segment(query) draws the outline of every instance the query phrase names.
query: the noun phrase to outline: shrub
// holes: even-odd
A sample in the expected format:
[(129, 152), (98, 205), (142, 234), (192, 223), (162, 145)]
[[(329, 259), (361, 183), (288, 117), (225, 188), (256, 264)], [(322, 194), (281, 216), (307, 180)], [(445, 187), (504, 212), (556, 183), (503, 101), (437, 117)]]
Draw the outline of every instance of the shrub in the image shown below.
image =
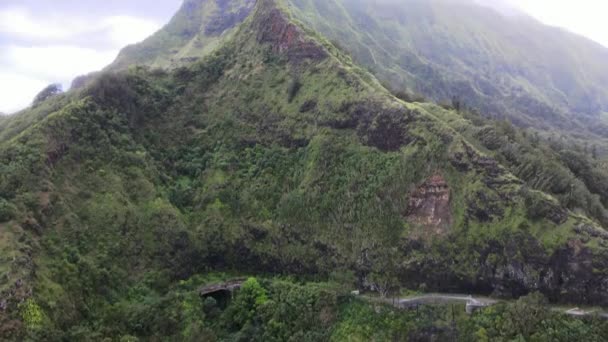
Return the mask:
[(13, 219), (15, 215), (15, 207), (9, 202), (4, 199), (0, 198), (0, 223), (7, 222)]
[(295, 79), (294, 79), (289, 83), (288, 88), (288, 102), (292, 102), (293, 100), (297, 95), (302, 86), (302, 85), (299, 80)]
[(226, 317), (230, 317), (234, 327), (243, 328), (246, 324), (251, 322), (256, 315), (259, 308), (268, 300), (267, 295), (265, 290), (255, 278), (249, 278), (242, 286), (239, 292), (229, 310), (226, 311)]
[(38, 304), (34, 300), (30, 298), (20, 305), (21, 317), (26, 327), (31, 330), (36, 330), (41, 328), (43, 324), (45, 317), (44, 313)]

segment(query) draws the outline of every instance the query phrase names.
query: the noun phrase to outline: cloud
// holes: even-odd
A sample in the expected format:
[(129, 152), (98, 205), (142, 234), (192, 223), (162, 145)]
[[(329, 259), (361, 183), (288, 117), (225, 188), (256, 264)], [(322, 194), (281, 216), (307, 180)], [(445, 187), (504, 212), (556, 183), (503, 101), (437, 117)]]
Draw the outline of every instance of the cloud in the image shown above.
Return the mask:
[(142, 41), (161, 28), (161, 24), (149, 20), (128, 16), (111, 16), (102, 20), (101, 27), (109, 32), (109, 39), (118, 47), (123, 47), (127, 45)]
[(62, 25), (48, 21), (36, 20), (23, 8), (12, 8), (4, 9), (0, 11), (0, 32), (22, 37), (31, 37), (51, 39), (59, 39), (69, 37), (70, 33), (66, 25)]
[(5, 58), (4, 63), (11, 66), (12, 71), (22, 74), (36, 77), (43, 79), (63, 82), (77, 76), (103, 67), (111, 63), (116, 54), (115, 50), (100, 51), (88, 48), (83, 48), (66, 45), (59, 45), (55, 46), (34, 47), (12, 46), (5, 47)]
[(112, 62), (122, 47), (141, 41), (162, 27), (161, 23), (148, 19), (125, 15), (113, 15), (91, 19), (84, 16), (58, 16), (51, 13), (33, 13), (22, 7), (11, 7), (0, 10), (0, 54), (0, 88), (2, 96), (0, 103), (0, 112), (13, 112), (29, 105), (34, 95), (46, 85), (52, 83), (62, 83), (66, 90), (69, 86), (71, 80), (77, 76), (101, 69)]
[(0, 101), (0, 112), (11, 113), (21, 109), (30, 104), (35, 95), (47, 85), (47, 81), (33, 78), (14, 73), (0, 71), (0, 94), (2, 94), (2, 101)]
[(110, 16), (91, 19), (80, 17), (70, 17), (58, 16), (51, 14), (40, 18), (23, 8), (14, 7), (0, 10), (0, 32), (9, 35), (16, 41), (40, 41), (56, 43), (64, 43), (68, 41), (73, 41), (98, 43), (101, 38), (106, 44), (115, 47), (119, 47), (142, 40), (161, 27), (161, 23), (152, 20), (125, 15), (117, 16)]
[(605, 19), (608, 12), (608, 2), (597, 0), (579, 0), (575, 1), (569, 0), (510, 0), (508, 1), (527, 13), (548, 25), (563, 27), (575, 33), (581, 34), (602, 44), (608, 48), (608, 21)]

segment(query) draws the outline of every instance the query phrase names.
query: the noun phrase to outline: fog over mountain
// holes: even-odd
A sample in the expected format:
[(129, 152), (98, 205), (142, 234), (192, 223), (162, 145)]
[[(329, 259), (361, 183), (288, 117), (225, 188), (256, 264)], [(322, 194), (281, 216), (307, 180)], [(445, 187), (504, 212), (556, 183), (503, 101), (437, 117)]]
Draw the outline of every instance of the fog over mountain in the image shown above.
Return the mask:
[(513, 4), (513, 0), (460, 0), (463, 1), (473, 1), (478, 4), (492, 8), (496, 10), (505, 15), (513, 16), (518, 15), (526, 15), (523, 11)]

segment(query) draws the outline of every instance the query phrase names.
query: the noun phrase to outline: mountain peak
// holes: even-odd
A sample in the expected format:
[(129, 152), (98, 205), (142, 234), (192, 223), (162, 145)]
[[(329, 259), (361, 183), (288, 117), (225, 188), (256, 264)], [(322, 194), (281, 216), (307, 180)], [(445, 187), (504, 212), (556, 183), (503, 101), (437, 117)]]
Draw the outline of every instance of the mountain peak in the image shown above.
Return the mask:
[(122, 50), (116, 60), (107, 68), (111, 70), (121, 70), (133, 65), (145, 65), (163, 68), (171, 68), (183, 65), (208, 54), (216, 49), (222, 42), (233, 34), (240, 23), (244, 21), (255, 7), (256, 0), (186, 0), (168, 24), (149, 38), (140, 43), (128, 46)]
[(259, 43), (270, 43), (274, 52), (287, 55), (288, 60), (298, 62), (307, 59), (317, 60), (322, 59), (328, 55), (322, 46), (316, 42), (308, 38), (299, 27), (288, 18), (286, 13), (279, 8), (274, 0), (260, 0), (258, 12), (254, 20), (253, 27), (256, 33), (256, 38)]

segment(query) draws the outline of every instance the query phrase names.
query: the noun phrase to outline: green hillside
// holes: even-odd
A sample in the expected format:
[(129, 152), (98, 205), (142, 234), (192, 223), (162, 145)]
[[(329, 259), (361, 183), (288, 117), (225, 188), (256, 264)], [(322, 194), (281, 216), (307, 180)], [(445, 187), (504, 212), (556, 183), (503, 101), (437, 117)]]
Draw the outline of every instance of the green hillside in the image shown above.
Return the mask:
[[(550, 340), (565, 336), (601, 341), (608, 329), (605, 322), (564, 317), (550, 311), (538, 294), (467, 317), (437, 307), (407, 312), (353, 298), (348, 292), (355, 288), (385, 295), (403, 290), (465, 292), (515, 298), (538, 291), (555, 303), (608, 305), (608, 233), (602, 227), (604, 198), (590, 193), (582, 174), (598, 184), (597, 161), (582, 152), (574, 156), (590, 164), (577, 175), (556, 148), (503, 122), (488, 121), (470, 112), (419, 102), (405, 102), (387, 91), (374, 76), (354, 63), (349, 55), (294, 18), (285, 1), (258, 0), (248, 16), (235, 15), (252, 5), (251, 1), (188, 1), (168, 26), (141, 46), (127, 48), (115, 64), (78, 89), (51, 98), (0, 123), (0, 335), (5, 340), (76, 341), (174, 341), (254, 340), (267, 341), (420, 340), (453, 337), (463, 340), (535, 338)], [(199, 286), (241, 276), (251, 277), (228, 306), (197, 294)], [(208, 32), (208, 5), (226, 10), (214, 27), (234, 27), (213, 40), (219, 45), (191, 50), (187, 42)], [(569, 196), (549, 180), (533, 182), (529, 174), (576, 181), (581, 197)], [(511, 157), (506, 148), (523, 150), (526, 158), (544, 157), (533, 173), (529, 161)], [(157, 50), (156, 40), (185, 30), (190, 33)], [(166, 56), (202, 56), (197, 61)], [(557, 169), (566, 175), (542, 174)]]
[(506, 118), (519, 125), (575, 131), (590, 131), (606, 137), (606, 125), (598, 122), (599, 114), (608, 108), (608, 49), (586, 39), (556, 28), (548, 27), (526, 16), (505, 16), (471, 1), (421, 0), (389, 1), (343, 0), (290, 0), (291, 9), (297, 18), (352, 54), (356, 61), (372, 71), (380, 80), (394, 88), (421, 94), (436, 101), (450, 101), (454, 96), (467, 105), (493, 117)]

